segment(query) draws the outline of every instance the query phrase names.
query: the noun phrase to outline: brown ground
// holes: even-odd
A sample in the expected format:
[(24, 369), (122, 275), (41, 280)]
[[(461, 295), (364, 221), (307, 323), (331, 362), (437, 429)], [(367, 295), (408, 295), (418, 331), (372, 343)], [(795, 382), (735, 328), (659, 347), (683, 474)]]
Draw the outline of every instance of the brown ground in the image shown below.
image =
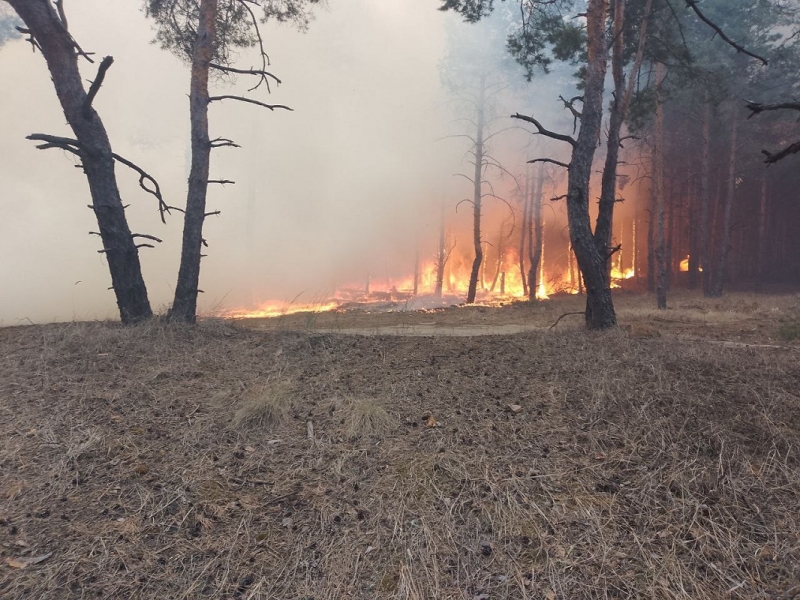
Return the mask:
[[(265, 599), (404, 598), (490, 599), (513, 598), (800, 598), (800, 346), (794, 341), (800, 309), (798, 297), (734, 296), (712, 303), (693, 296), (677, 297), (668, 313), (652, 312), (644, 299), (619, 297), (621, 331), (599, 334), (580, 331), (580, 317), (566, 316), (554, 330), (547, 329), (561, 313), (580, 309), (580, 299), (568, 298), (537, 306), (455, 309), (417, 314), (339, 314), (295, 315), (249, 325), (209, 322), (193, 329), (152, 324), (130, 329), (100, 322), (0, 329), (0, 598), (261, 598)], [(343, 335), (346, 330), (455, 333), (532, 325), (538, 329), (513, 335), (455, 336)]]

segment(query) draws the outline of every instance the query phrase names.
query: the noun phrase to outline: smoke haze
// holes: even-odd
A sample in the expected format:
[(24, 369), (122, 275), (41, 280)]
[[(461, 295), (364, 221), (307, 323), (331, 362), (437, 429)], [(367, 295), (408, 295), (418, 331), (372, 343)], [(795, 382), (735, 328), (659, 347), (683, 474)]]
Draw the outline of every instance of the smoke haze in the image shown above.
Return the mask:
[[(268, 95), (261, 89), (250, 96), (293, 107), (294, 112), (274, 111), (227, 100), (210, 105), (210, 136), (230, 138), (243, 147), (214, 150), (210, 177), (235, 180), (235, 185), (209, 187), (209, 209), (223, 212), (206, 220), (204, 234), (210, 246), (201, 268), (201, 313), (277, 300), (313, 302), (343, 285), (362, 282), (368, 273), (381, 278), (411, 273), (417, 239), (422, 257), (434, 254), (441, 202), (468, 235), (469, 207), (452, 212), (457, 201), (470, 195), (470, 183), (453, 177), (454, 172), (470, 173), (465, 140), (447, 136), (464, 131), (450, 94), (441, 84), (439, 67), (446, 50), (448, 28), (465, 27), (454, 15), (439, 13), (433, 0), (332, 0), (326, 9), (318, 10), (307, 34), (270, 24), (262, 29), (274, 72), (284, 81)], [(0, 143), (0, 182), (4, 214), (0, 230), (0, 271), (5, 290), (0, 303), (1, 324), (116, 317), (116, 307), (98, 237), (87, 234), (96, 228), (86, 181), (72, 156), (59, 150), (39, 151), (24, 136), (36, 132), (72, 137), (56, 98), (43, 58), (20, 39), (0, 47), (0, 78), (6, 82), (0, 104), (5, 123)], [(95, 102), (116, 152), (140, 165), (158, 180), (168, 204), (184, 206), (189, 159), (188, 66), (151, 43), (154, 34), (138, 0), (83, 0), (66, 3), (71, 31), (84, 49), (116, 59)], [(179, 260), (182, 219), (176, 211), (161, 225), (154, 198), (139, 190), (136, 174), (117, 164), (117, 175), (132, 231), (160, 236), (164, 243), (140, 252), (153, 309), (165, 309), (171, 300)], [(497, 116), (529, 111), (536, 98), (546, 99), (547, 112), (538, 106), (536, 113), (554, 128), (572, 129), (554, 100), (563, 81), (554, 76), (538, 80), (508, 106), (501, 103)], [(508, 169), (519, 173), (532, 139), (527, 133), (513, 132), (497, 149), (507, 154), (497, 157)], [(246, 93), (248, 80), (217, 79), (212, 93)], [(518, 185), (507, 175), (498, 194), (512, 199)], [(257, 64), (256, 56), (243, 52), (235, 65), (244, 68)], [(492, 235), (506, 213), (486, 221), (487, 235)], [(96, 66), (83, 61), (82, 72), (86, 80), (94, 79)], [(493, 126), (496, 131), (513, 124), (507, 117)], [(465, 236), (461, 252), (471, 251)]]

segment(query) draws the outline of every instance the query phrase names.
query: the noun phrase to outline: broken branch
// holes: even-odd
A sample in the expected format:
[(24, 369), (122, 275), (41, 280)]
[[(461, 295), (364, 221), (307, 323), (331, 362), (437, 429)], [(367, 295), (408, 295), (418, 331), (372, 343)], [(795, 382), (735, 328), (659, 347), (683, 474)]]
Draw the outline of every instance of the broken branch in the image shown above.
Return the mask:
[(101, 62), (99, 66), (97, 76), (91, 85), (82, 107), (84, 118), (89, 119), (93, 118), (91, 109), (92, 103), (98, 92), (102, 84), (107, 71), (113, 63), (114, 60), (112, 56), (106, 56)]

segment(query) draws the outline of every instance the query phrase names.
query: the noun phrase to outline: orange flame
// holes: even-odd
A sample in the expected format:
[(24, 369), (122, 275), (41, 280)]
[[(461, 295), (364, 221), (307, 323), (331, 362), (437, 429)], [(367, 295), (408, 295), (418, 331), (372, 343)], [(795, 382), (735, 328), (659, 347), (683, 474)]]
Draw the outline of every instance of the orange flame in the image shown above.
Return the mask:
[[(417, 283), (417, 298), (420, 302), (414, 302), (414, 274), (398, 278), (370, 279), (368, 283), (357, 284), (341, 287), (332, 295), (315, 302), (265, 302), (254, 308), (239, 308), (222, 312), (220, 316), (231, 318), (268, 318), (300, 313), (314, 313), (340, 310), (356, 304), (383, 304), (386, 310), (451, 305), (454, 300), (453, 296), (464, 296), (468, 290), (471, 260), (452, 256), (445, 268), (443, 287), (444, 300), (434, 298), (437, 275), (437, 264), (434, 259), (420, 264)], [(479, 279), (478, 300), (480, 304), (489, 305), (526, 297), (519, 266), (519, 255), (516, 249), (508, 248), (500, 261), (499, 273), (494, 273), (496, 264), (489, 264), (485, 260), (483, 267), (486, 277), (482, 284)], [(535, 296), (542, 301), (558, 294), (575, 294), (579, 292), (577, 281), (573, 281), (570, 270), (548, 274), (545, 268), (543, 253)], [(619, 288), (622, 282), (635, 276), (635, 268), (620, 269), (619, 262), (611, 269), (612, 287)]]

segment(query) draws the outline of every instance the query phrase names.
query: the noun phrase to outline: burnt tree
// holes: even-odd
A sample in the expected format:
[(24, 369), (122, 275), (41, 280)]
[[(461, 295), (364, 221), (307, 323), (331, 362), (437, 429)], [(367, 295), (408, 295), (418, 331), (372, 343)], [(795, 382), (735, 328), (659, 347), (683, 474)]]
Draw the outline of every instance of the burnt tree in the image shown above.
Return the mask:
[(25, 24), (22, 33), (27, 36), (34, 48), (40, 50), (45, 59), (60, 103), (67, 121), (74, 134), (75, 139), (43, 134), (33, 134), (27, 138), (41, 142), (38, 149), (59, 148), (78, 156), (88, 182), (92, 200), (91, 208), (95, 214), (103, 247), (100, 251), (106, 256), (121, 321), (126, 324), (136, 323), (151, 317), (152, 313), (139, 259), (138, 247), (146, 244), (137, 244), (136, 237), (145, 237), (158, 242), (156, 237), (133, 234), (128, 225), (115, 174), (115, 162), (119, 161), (139, 172), (141, 187), (158, 197), (162, 213), (166, 209), (155, 181), (141, 169), (114, 153), (101, 118), (93, 106), (93, 101), (100, 89), (106, 72), (114, 60), (108, 56), (101, 62), (96, 76), (88, 91), (84, 87), (78, 64), (80, 56), (92, 61), (91, 56), (80, 48), (68, 30), (62, 2), (56, 3), (58, 8), (48, 0), (7, 0)]
[[(260, 9), (262, 20), (290, 21), (303, 30), (309, 19), (308, 5), (315, 4), (319, 0), (145, 0), (146, 13), (155, 20), (157, 27), (157, 41), (165, 48), (187, 61), (191, 68), (190, 88), (191, 164), (185, 211), (180, 265), (173, 303), (169, 313), (170, 320), (192, 323), (196, 320), (202, 248), (208, 244), (203, 236), (203, 227), (207, 216), (219, 214), (219, 210), (208, 212), (206, 208), (209, 184), (226, 184), (235, 182), (224, 179), (209, 179), (211, 149), (239, 146), (227, 138), (211, 138), (209, 134), (208, 107), (211, 102), (230, 100), (244, 102), (274, 111), (278, 109), (292, 110), (285, 105), (269, 104), (244, 96), (227, 94), (211, 96), (209, 92), (209, 72), (214, 71), (224, 74), (253, 76), (257, 81), (251, 91), (264, 84), (269, 92), (271, 81), (279, 85), (280, 79), (267, 70), (269, 63), (259, 28), (259, 19), (254, 10)], [(240, 69), (232, 66), (234, 49), (257, 47), (262, 65), (256, 68)]]

